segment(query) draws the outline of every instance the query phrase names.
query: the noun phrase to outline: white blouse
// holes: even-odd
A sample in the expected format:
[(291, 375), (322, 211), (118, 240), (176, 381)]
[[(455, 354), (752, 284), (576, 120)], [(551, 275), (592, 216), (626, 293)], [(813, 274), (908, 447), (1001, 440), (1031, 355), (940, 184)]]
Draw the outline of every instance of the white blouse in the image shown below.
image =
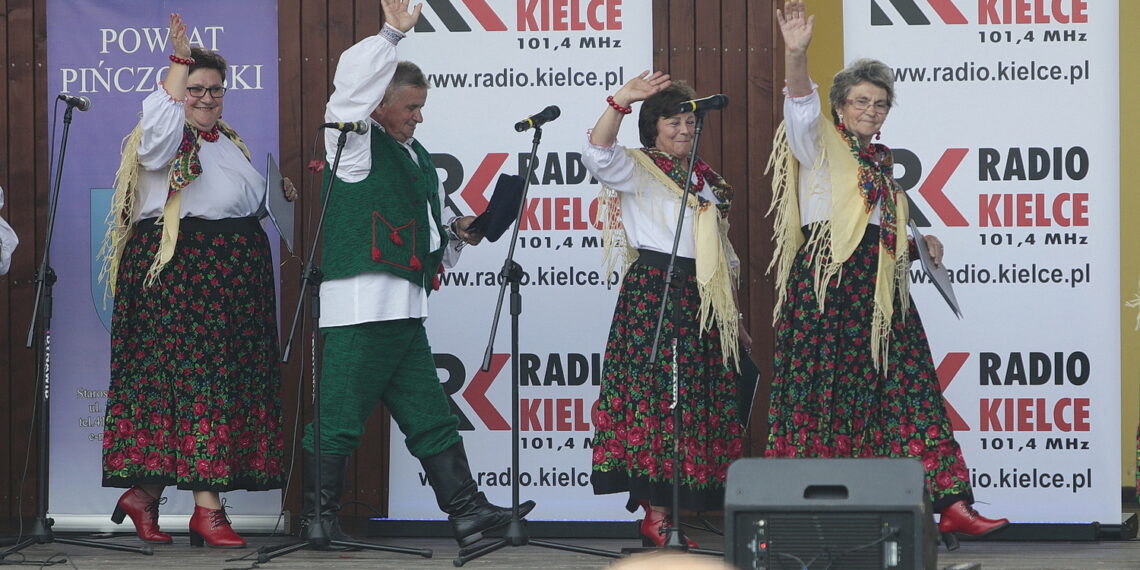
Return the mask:
[[(260, 215), (265, 193), (265, 178), (250, 162), (235, 143), (223, 134), (214, 142), (202, 141), (198, 156), (202, 165), (202, 174), (180, 191), (182, 195), (180, 217), (194, 217), (212, 220)], [(184, 102), (171, 99), (164, 90), (158, 89), (145, 98), (142, 107), (142, 136), (138, 147), (139, 169), (139, 203), (135, 209), (134, 221), (162, 216), (169, 189), (169, 168), (181, 143), (185, 121)]]
[[(424, 288), (403, 278), (377, 271), (323, 282), (320, 290), (322, 309), (321, 328), (412, 318), (426, 318), (428, 314), (428, 295)], [(379, 104), (395, 72), (398, 59), (396, 44), (404, 36), (386, 23), (382, 32), (362, 40), (342, 53), (334, 75), (334, 90), (326, 106), (325, 120), (329, 122), (345, 122), (368, 120), (371, 127), (379, 125), (369, 117)], [(336, 175), (339, 179), (350, 183), (364, 180), (372, 170), (371, 132), (363, 135), (348, 134)], [(452, 268), (458, 260), (464, 242), (452, 240), (445, 249), (442, 262), (445, 268)], [(325, 129), (325, 148), (330, 165), (335, 154), (339, 133), (332, 129)], [(430, 250), (437, 250), (442, 240), (434, 224), (430, 224)], [(419, 162), (409, 140), (401, 144), (408, 148), (413, 161)], [(441, 180), (439, 189), (441, 207), (445, 202), (445, 192)], [(425, 201), (429, 219), (431, 218), (430, 205)]]
[[(823, 160), (818, 171), (813, 172), (813, 167), (819, 158), (822, 142), (819, 137), (819, 121), (823, 118), (817, 86), (813, 82), (811, 94), (799, 97), (789, 97), (785, 87), (784, 116), (789, 145), (793, 154), (800, 164), (798, 179), (801, 225), (828, 220), (831, 215), (830, 184), (827, 160)], [(869, 222), (877, 225), (880, 219), (879, 208), (873, 208)]]
[[(625, 147), (618, 144), (608, 147), (599, 146), (589, 143), (587, 139), (582, 158), (587, 169), (599, 182), (617, 191), (620, 199), (623, 225), (631, 247), (667, 253), (672, 251), (680, 198), (650, 174), (641, 170), (627, 153)], [(678, 252), (679, 257), (695, 258), (693, 209), (686, 207)], [(706, 183), (698, 194), (714, 204), (720, 203)], [(693, 172), (694, 184), (698, 175)]]

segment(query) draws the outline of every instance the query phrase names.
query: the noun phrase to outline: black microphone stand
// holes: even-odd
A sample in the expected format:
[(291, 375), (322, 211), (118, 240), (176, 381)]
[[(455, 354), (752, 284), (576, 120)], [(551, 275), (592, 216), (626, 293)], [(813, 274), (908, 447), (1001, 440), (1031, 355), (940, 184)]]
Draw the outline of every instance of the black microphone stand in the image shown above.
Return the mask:
[[(512, 466), (511, 474), (512, 518), (502, 538), (494, 542), (460, 549), (453, 563), (455, 567), (508, 546), (519, 547), (527, 544), (548, 548), (620, 559), (622, 554), (592, 548), (563, 544), (530, 538), (519, 515), (520, 498), (519, 493), (519, 419), (520, 415), (519, 396), (520, 375), (519, 352), (519, 318), (522, 308), (520, 284), (523, 273), (521, 266), (513, 260), (518, 241), (519, 223), (522, 217), (530, 184), (530, 175), (526, 173), (519, 208), (511, 237), (509, 250), (500, 273), (501, 284), (490, 334), (481, 369), (485, 372), (489, 370), (506, 287), (510, 283), (512, 408), (511, 429), (512, 444), (511, 448)], [(541, 126), (536, 126), (532, 146), (527, 165), (533, 164), (542, 135)]]
[(149, 555), (154, 554), (150, 545), (138, 547), (80, 539), (59, 537), (54, 535), (51, 528), (55, 521), (47, 517), (49, 485), (48, 481), (50, 437), (49, 425), (50, 405), (50, 353), (52, 306), (52, 289), (56, 279), (56, 274), (49, 264), (50, 252), (59, 197), (59, 190), (69, 130), (74, 106), (69, 103), (62, 119), (64, 124), (54, 186), (49, 206), (47, 230), (43, 254), (35, 279), (37, 285), (31, 323), (27, 331), (26, 348), (35, 347), (37, 362), (37, 377), (39, 390), (38, 411), (35, 415), (39, 444), (36, 479), (37, 492), (36, 517), (30, 533), (22, 538), (17, 536), (15, 546), (0, 554), (0, 564), (4, 564), (3, 559), (33, 544), (59, 543), (139, 553)]
[[(282, 362), (288, 362), (293, 342), (303, 307), (305, 289), (309, 290), (312, 322), (311, 353), (311, 377), (313, 389), (313, 453), (319, 465), (321, 456), (320, 421), (321, 415), (320, 380), (320, 359), (321, 351), (317, 349), (319, 330), (320, 304), (319, 290), (323, 275), (314, 261), (328, 205), (331, 199), (333, 185), (344, 145), (349, 132), (341, 130), (330, 175), (325, 188), (316, 230), (311, 241), (303, 276), (301, 289), (294, 312), (289, 336), (282, 353)], [(331, 539), (321, 512), (322, 489), (321, 472), (319, 468), (314, 470), (313, 486), (315, 501), (314, 520), (309, 523), (307, 539), (274, 548), (262, 547), (258, 552), (258, 564), (309, 547), (318, 550), (328, 550), (330, 545), (346, 549), (360, 549), (420, 555), (425, 558), (431, 558), (433, 554), (431, 550)], [(360, 136), (371, 136), (366, 133)]]
[[(697, 111), (695, 129), (683, 194), (680, 203), (672, 247), (667, 268), (662, 297), (649, 363), (655, 363), (663, 326), (663, 322), (666, 306), (669, 300), (673, 301), (673, 327), (671, 372), (672, 376), (672, 407), (674, 429), (672, 483), (672, 509), (671, 524), (666, 527), (664, 548), (718, 556), (723, 556), (723, 552), (709, 549), (689, 548), (680, 525), (680, 481), (682, 457), (681, 440), (682, 413), (679, 400), (681, 379), (678, 372), (679, 320), (679, 311), (684, 278), (676, 269), (675, 264), (689, 199), (692, 194), (692, 177), (706, 111)], [(623, 552), (638, 551), (643, 549), (624, 549)]]

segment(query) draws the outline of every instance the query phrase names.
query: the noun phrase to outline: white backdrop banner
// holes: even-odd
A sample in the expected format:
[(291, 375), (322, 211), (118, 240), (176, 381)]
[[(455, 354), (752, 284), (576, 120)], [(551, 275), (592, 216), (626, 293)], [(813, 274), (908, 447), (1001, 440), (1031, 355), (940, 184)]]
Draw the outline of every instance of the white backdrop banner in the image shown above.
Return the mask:
[[(421, 65), (432, 85), (417, 137), (432, 154), (449, 195), (445, 216), (483, 212), (499, 173), (529, 174), (531, 183), (514, 256), (523, 270), (519, 324), (521, 496), (538, 502), (533, 519), (629, 519), (622, 497), (593, 495), (589, 482), (591, 463), (591, 411), (597, 399), (602, 357), (616, 295), (616, 276), (604, 272), (596, 220), (598, 184), (587, 173), (580, 159), (586, 133), (606, 107), (605, 97), (652, 64), (651, 2), (617, 0), (581, 2), (489, 2), (477, 1), (426, 3), (419, 26), (400, 45), (400, 57)], [(509, 230), (500, 240), (465, 249), (459, 265), (442, 276), (442, 288), (432, 296), (428, 330), (442, 382), (462, 422), (460, 427), (477, 481), (493, 502), (509, 506), (511, 470), (511, 319), (507, 295), (489, 372), (480, 371), (499, 290), (498, 276), (510, 244)], [(420, 466), (395, 435), (391, 460), (390, 515), (395, 518), (443, 518)], [(534, 132), (515, 133), (514, 123), (551, 105), (559, 105), (562, 117), (545, 125), (536, 161), (527, 167)], [(629, 146), (638, 146), (636, 114), (627, 119), (619, 141)]]
[(884, 128), (882, 142), (895, 149), (896, 176), (931, 223), (925, 232), (938, 235), (947, 246), (946, 262), (965, 318), (957, 320), (916, 266), (912, 273), (914, 297), (921, 309), (950, 416), (967, 461), (976, 497), (989, 515), (1025, 522), (1096, 521), (1115, 524), (1120, 517), (1119, 170), (1118, 0), (999, 1), (995, 0), (844, 0), (845, 58), (875, 57), (894, 67), (898, 102)]
[[(57, 93), (89, 97), (92, 110), (74, 113), (60, 189), (51, 262), (59, 277), (55, 286), (51, 352), (50, 514), (57, 520), (56, 530), (107, 530), (113, 527), (107, 518), (122, 490), (101, 488), (102, 434), (110, 367), (110, 303), (104, 304), (105, 285), (97, 280), (101, 265), (97, 255), (104, 235), (122, 140), (137, 124), (143, 98), (159, 87), (170, 63), (167, 30), (169, 13), (182, 13), (192, 45), (218, 50), (228, 60), (226, 117), (247, 143), (258, 168), (263, 168), (266, 152), (278, 153), (277, 0), (222, 1), (78, 0), (47, 0), (48, 105), (54, 107)], [(266, 516), (271, 529), (279, 511), (280, 491), (252, 493), (236, 492), (225, 495), (235, 514)], [(191, 493), (167, 491), (170, 503), (163, 507), (163, 516), (193, 513)], [(278, 239), (269, 227), (275, 258)], [(61, 133), (62, 124), (52, 124), (52, 133)]]

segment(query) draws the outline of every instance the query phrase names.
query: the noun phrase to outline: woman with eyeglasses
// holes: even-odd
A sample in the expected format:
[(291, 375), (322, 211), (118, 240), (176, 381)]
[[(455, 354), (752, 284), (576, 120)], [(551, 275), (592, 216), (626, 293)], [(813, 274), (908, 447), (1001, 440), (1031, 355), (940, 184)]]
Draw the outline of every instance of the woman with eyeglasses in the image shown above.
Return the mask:
[(103, 439), (103, 486), (129, 489), (117, 501), (112, 520), (118, 524), (129, 515), (141, 540), (169, 544), (173, 539), (159, 528), (158, 513), (165, 487), (193, 491), (195, 506), (189, 526), (191, 546), (244, 547), (246, 542), (232, 529), (219, 493), (236, 489), (264, 490), (281, 488), (283, 444), (273, 266), (269, 242), (258, 221), (265, 190), (265, 179), (250, 163), (248, 147), (222, 117), (226, 63), (220, 54), (190, 46), (180, 15), (170, 15), (171, 64), (161, 88), (143, 100), (141, 120), (125, 141), (104, 248), (105, 272), (113, 297), (111, 378)]
[(906, 236), (908, 213), (906, 196), (893, 178), (891, 150), (876, 141), (895, 101), (893, 71), (881, 61), (860, 58), (835, 75), (830, 93), (830, 113), (822, 114), (820, 96), (808, 74), (807, 53), (812, 36), (813, 21), (801, 0), (787, 2), (777, 15), (785, 45), (786, 79), (783, 125), (778, 131), (770, 166), (774, 169), (772, 209), (776, 215), (774, 267), (777, 279), (775, 375), (772, 386), (767, 457), (911, 457), (923, 462), (926, 486), (935, 511), (941, 513), (939, 528), (949, 548), (957, 548), (956, 534), (985, 535), (1008, 525), (1007, 519), (985, 519), (974, 510), (969, 474), (959, 444), (955, 441), (922, 323), (908, 291), (908, 269), (920, 245), (927, 247), (936, 266), (942, 262), (943, 247), (939, 239), (927, 235), (921, 245)]

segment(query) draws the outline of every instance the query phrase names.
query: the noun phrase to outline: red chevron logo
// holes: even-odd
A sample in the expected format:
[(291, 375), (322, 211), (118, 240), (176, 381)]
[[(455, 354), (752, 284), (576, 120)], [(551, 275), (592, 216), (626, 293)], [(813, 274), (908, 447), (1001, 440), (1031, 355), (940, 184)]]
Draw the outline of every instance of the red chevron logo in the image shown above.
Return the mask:
[(492, 354), (489, 370), (485, 371), (479, 369), (463, 392), (463, 398), (471, 405), (472, 409), (483, 422), (489, 430), (496, 431), (510, 430), (510, 424), (498, 411), (486, 395), (487, 392), (497, 376), (509, 359), (509, 354)]
[(483, 212), (487, 206), (490, 199), (485, 195), (488, 188), (509, 156), (508, 153), (491, 153), (486, 156), (469, 179), (466, 185), (459, 194), (476, 215)]
[[(950, 384), (969, 358), (969, 353), (962, 353), (952, 352), (946, 354), (937, 367), (936, 372), (943, 395)], [(953, 431), (970, 431), (970, 427), (943, 396), (943, 400)]]
[(962, 227), (969, 226), (969, 223), (944, 192), (946, 184), (951, 176), (968, 153), (968, 149), (962, 148), (952, 148), (945, 151), (920, 187), (919, 192), (947, 227)]

